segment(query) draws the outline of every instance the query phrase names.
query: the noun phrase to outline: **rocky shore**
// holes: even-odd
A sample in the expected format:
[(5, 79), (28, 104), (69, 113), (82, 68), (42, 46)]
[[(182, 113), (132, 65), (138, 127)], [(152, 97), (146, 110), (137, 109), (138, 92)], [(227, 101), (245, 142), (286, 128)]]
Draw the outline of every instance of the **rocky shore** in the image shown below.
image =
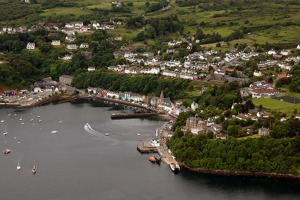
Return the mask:
[(286, 174), (266, 173), (253, 172), (245, 171), (236, 171), (218, 170), (212, 169), (196, 168), (192, 168), (183, 163), (179, 163), (181, 167), (183, 167), (189, 170), (190, 171), (205, 174), (219, 175), (226, 176), (234, 176), (254, 178), (261, 178), (274, 179), (289, 180), (300, 181), (300, 176), (296, 176), (291, 174)]

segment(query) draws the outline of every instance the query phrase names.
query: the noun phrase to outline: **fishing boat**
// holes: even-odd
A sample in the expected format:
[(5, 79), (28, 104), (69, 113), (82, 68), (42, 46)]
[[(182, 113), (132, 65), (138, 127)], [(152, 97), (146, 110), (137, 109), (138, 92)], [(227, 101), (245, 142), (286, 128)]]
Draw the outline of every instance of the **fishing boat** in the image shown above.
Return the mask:
[(150, 162), (155, 163), (156, 163), (156, 161), (155, 156), (150, 156), (149, 159)]
[(161, 162), (161, 157), (158, 155), (154, 155), (156, 161), (159, 165)]
[(8, 154), (12, 151), (10, 149), (6, 148), (7, 149), (3, 150), (3, 154)]
[(34, 164), (33, 163), (32, 172), (35, 173), (36, 173), (37, 169), (36, 165)]
[(18, 171), (22, 168), (21, 167), (19, 163), (19, 159), (18, 162), (17, 169)]
[(178, 174), (180, 170), (180, 166), (176, 163), (171, 162), (170, 164), (169, 164), (172, 171), (172, 172), (176, 174), (177, 172)]

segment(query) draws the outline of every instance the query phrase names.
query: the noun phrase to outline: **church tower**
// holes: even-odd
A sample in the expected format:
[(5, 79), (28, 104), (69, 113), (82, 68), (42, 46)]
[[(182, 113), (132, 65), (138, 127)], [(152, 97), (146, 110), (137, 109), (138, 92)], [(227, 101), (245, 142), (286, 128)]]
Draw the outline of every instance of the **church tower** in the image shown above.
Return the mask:
[(160, 95), (159, 104), (160, 105), (162, 105), (164, 99), (163, 90)]

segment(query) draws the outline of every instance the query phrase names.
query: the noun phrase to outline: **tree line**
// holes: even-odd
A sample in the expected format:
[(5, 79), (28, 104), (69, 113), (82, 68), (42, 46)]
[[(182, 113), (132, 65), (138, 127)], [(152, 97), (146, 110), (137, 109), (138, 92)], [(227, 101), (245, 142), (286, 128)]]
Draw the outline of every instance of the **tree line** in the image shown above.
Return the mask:
[(251, 139), (241, 140), (233, 138), (229, 138), (228, 140), (213, 140), (209, 139), (204, 135), (194, 135), (190, 133), (183, 134), (178, 128), (174, 134), (174, 136), (166, 143), (169, 147), (178, 161), (184, 163), (193, 168), (202, 168), (219, 170), (240, 171), (246, 171), (264, 173), (275, 173), (299, 175), (300, 163), (300, 136), (292, 139), (275, 139), (267, 137), (263, 137), (259, 139)]
[(77, 88), (98, 87), (109, 90), (122, 92), (129, 91), (137, 93), (146, 95), (151, 94), (158, 97), (163, 90), (165, 97), (169, 97), (173, 100), (187, 98), (188, 95), (184, 92), (191, 81), (179, 79), (167, 79), (163, 77), (154, 75), (141, 75), (135, 76), (124, 74), (119, 74), (112, 72), (104, 70), (97, 70), (97, 71), (78, 74), (74, 79), (72, 84)]

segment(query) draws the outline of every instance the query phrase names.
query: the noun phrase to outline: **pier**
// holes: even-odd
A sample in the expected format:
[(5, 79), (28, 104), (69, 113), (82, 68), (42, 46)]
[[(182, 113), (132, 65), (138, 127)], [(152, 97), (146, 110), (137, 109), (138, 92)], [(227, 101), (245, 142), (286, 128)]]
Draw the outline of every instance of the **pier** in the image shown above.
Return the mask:
[(138, 145), (137, 148), (137, 150), (141, 153), (158, 153), (158, 147), (156, 147), (149, 144), (151, 143), (147, 142), (143, 142), (143, 143), (142, 145)]
[(124, 113), (119, 113), (117, 114), (113, 114), (111, 115), (111, 119), (120, 119), (135, 118), (147, 117), (156, 116), (160, 114), (161, 113), (135, 113), (131, 114), (127, 113), (122, 114)]

